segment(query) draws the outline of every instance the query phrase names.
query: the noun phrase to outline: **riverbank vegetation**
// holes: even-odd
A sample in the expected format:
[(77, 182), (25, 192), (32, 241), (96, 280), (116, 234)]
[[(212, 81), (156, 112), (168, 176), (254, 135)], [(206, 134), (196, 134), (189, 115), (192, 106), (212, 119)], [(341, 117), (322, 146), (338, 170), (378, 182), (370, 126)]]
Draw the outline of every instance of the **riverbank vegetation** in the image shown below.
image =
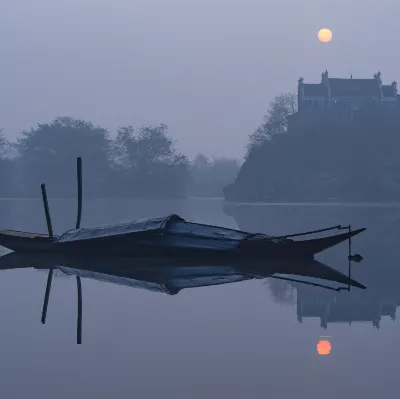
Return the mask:
[(57, 117), (52, 122), (39, 124), (35, 127), (21, 133), (15, 142), (8, 141), (4, 133), (0, 132), (0, 197), (40, 197), (40, 184), (45, 181), (52, 196), (63, 197), (72, 197), (76, 195), (76, 179), (74, 167), (76, 156), (82, 156), (84, 163), (84, 184), (85, 196), (93, 197), (178, 198), (192, 196), (223, 197), (223, 187), (234, 179), (240, 167), (238, 160), (219, 158), (209, 159), (200, 153), (193, 162), (178, 150), (176, 142), (169, 136), (168, 127), (163, 124), (135, 128), (131, 126), (121, 126), (112, 138), (108, 130), (90, 122), (66, 117)]

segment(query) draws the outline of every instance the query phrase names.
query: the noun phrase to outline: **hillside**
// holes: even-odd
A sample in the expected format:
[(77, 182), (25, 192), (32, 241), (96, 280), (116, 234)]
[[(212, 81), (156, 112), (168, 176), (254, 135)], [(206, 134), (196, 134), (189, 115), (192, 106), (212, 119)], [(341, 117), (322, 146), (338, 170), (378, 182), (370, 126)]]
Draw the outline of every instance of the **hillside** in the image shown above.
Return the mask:
[(252, 147), (234, 183), (224, 188), (225, 198), (229, 201), (328, 201), (332, 200), (347, 201), (400, 201), (400, 115), (399, 108), (387, 109), (381, 105), (370, 105), (362, 109), (354, 116), (345, 116), (327, 115), (317, 118), (311, 117), (285, 131), (273, 135)]

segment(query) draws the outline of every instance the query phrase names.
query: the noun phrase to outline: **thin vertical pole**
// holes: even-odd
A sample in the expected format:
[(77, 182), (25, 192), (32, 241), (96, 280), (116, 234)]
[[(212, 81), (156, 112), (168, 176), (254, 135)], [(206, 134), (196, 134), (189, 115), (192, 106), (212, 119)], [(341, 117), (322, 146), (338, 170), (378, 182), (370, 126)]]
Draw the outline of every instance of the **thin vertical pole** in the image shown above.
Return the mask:
[[(49, 236), (53, 239), (53, 232), (51, 219), (48, 201), (46, 189), (44, 182), (41, 186), (42, 197), (44, 206), (46, 220), (48, 231)], [(45, 324), (50, 293), (53, 274), (53, 269), (49, 269), (48, 276), (46, 286), (44, 301), (41, 320), (42, 324)]]
[(82, 210), (82, 158), (78, 156), (77, 161), (77, 173), (78, 193), (78, 207), (77, 214), (76, 229), (80, 229)]
[[(348, 273), (349, 282), (348, 286), (348, 290), (349, 292), (351, 288), (350, 284), (351, 272), (351, 266), (352, 258), (351, 260), (352, 251), (351, 238), (350, 236), (348, 241), (349, 251), (349, 256)], [(349, 232), (350, 234), (352, 230), (350, 224), (348, 228)]]
[[(77, 173), (78, 195), (78, 205), (76, 225), (76, 229), (80, 228), (82, 212), (82, 158), (78, 156), (77, 161)], [(78, 305), (77, 328), (77, 344), (82, 344), (82, 291), (81, 280), (79, 276), (76, 276), (77, 287), (78, 301)]]
[(49, 236), (52, 238), (53, 238), (53, 232), (51, 219), (48, 201), (46, 189), (46, 187), (44, 183), (41, 184), (41, 189), (43, 202), (45, 213), (46, 220), (48, 231)]
[(77, 328), (77, 344), (81, 344), (82, 342), (82, 294), (81, 281), (79, 276), (76, 276), (77, 287), (78, 299), (78, 307)]
[(53, 269), (51, 268), (48, 273), (46, 288), (45, 293), (44, 302), (42, 310), (41, 324), (45, 324), (46, 320), (47, 311), (51, 286), (53, 274)]

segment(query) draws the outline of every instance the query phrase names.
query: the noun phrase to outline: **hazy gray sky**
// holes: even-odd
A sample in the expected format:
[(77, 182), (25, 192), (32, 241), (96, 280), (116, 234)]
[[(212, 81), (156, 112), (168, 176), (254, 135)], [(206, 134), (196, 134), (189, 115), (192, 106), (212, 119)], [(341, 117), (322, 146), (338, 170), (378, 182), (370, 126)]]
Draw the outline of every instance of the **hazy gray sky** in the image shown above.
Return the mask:
[[(380, 68), (384, 82), (390, 83), (400, 75), (398, 68), (400, 57), (397, 47), (399, 0), (331, 0), (135, 0), (0, 0), (1, 65), (2, 75), (0, 108), (1, 112), (0, 124), (10, 138), (15, 138), (21, 130), (61, 115), (83, 118), (108, 128), (113, 133), (119, 125), (130, 124), (137, 126), (162, 122), (170, 126), (170, 135), (177, 140), (179, 149), (191, 156), (200, 151), (209, 154), (242, 157), (249, 133), (261, 122), (270, 100), (279, 92), (296, 90), (298, 77), (303, 75), (306, 81), (319, 81), (321, 72), (326, 69), (335, 77), (371, 77)], [(334, 35), (332, 43), (322, 45), (316, 38), (320, 27), (329, 27)]]

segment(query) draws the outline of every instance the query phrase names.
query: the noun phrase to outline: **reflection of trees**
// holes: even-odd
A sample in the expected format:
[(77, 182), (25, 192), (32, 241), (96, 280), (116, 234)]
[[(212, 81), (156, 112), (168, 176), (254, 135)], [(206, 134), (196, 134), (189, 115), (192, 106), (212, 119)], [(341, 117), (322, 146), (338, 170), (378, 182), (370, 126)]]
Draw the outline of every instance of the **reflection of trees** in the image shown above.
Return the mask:
[(296, 297), (294, 291), (294, 287), (290, 284), (285, 281), (281, 280), (270, 279), (265, 282), (268, 286), (270, 294), (274, 302), (286, 305), (295, 305), (296, 301)]

